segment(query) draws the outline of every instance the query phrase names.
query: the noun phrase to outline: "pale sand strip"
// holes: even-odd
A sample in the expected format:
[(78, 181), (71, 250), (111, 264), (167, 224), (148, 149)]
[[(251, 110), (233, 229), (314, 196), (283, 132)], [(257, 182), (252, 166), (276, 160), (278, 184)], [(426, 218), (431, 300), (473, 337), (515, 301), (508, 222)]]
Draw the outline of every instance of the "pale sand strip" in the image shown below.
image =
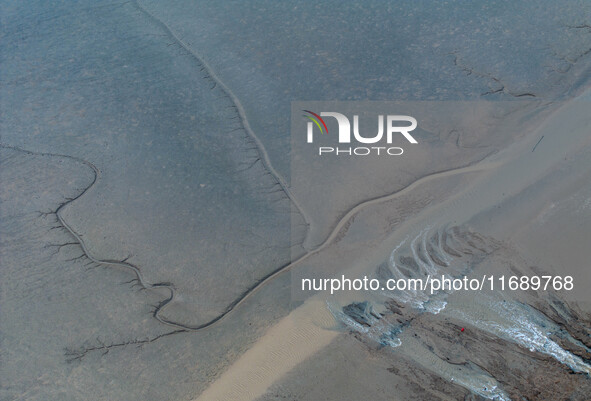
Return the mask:
[(328, 329), (334, 326), (336, 322), (324, 303), (318, 296), (310, 299), (268, 330), (266, 334), (235, 363), (216, 381), (199, 396), (197, 400), (225, 401), (244, 400), (253, 400), (263, 395), (266, 390), (277, 380), (307, 358), (330, 343), (340, 332)]

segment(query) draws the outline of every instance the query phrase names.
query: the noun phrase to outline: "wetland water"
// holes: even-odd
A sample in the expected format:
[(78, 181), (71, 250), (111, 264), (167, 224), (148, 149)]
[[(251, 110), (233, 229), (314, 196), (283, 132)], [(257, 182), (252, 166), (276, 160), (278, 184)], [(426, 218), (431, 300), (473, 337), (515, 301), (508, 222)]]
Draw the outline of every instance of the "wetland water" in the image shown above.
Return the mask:
[[(548, 397), (552, 390), (561, 397), (581, 398), (589, 384), (584, 373), (589, 361), (587, 283), (591, 281), (583, 251), (589, 228), (587, 144), (580, 117), (588, 114), (578, 97), (589, 85), (590, 11), (587, 2), (495, 3), (490, 5), (363, 2), (363, 6), (326, 1), (301, 3), (172, 1), (164, 3), (145, 0), (125, 2), (1, 2), (0, 81), (0, 287), (0, 400), (137, 400), (242, 399), (390, 399), (394, 391), (402, 401), (415, 393), (423, 399), (479, 397)], [(392, 164), (343, 159), (332, 164), (294, 155), (292, 108), (297, 104), (346, 101), (399, 101), (394, 112), (418, 117), (417, 149), (408, 144)], [(576, 278), (572, 293), (492, 294), (477, 299), (463, 292), (372, 294), (340, 294), (332, 299), (293, 290), (300, 277), (331, 276), (414, 277), (431, 270), (451, 275), (488, 274), (490, 270), (505, 274), (568, 274)], [(551, 375), (557, 383), (543, 382), (528, 364)], [(438, 113), (424, 106), (431, 101), (441, 102)], [(555, 125), (546, 131), (535, 131), (548, 120)], [(495, 353), (474, 345), (475, 338)], [(354, 171), (354, 184), (344, 172)], [(524, 158), (506, 156), (507, 150)]]

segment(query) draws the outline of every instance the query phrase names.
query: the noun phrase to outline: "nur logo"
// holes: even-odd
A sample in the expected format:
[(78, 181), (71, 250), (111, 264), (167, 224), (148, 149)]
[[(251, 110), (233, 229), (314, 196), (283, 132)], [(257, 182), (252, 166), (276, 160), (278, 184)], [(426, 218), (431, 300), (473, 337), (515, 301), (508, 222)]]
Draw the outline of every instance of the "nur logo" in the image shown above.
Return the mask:
[[(353, 137), (355, 141), (364, 144), (374, 144), (382, 141), (385, 131), (386, 141), (387, 145), (391, 145), (396, 133), (401, 135), (412, 144), (418, 143), (414, 137), (409, 133), (417, 127), (417, 120), (411, 116), (399, 115), (377, 115), (378, 125), (377, 133), (373, 136), (362, 136), (359, 131), (359, 115), (353, 115)], [(318, 114), (309, 110), (302, 110), (305, 112), (304, 117), (310, 120), (307, 124), (307, 143), (314, 143), (314, 131), (316, 126), (321, 134), (328, 134), (328, 129), (323, 117), (331, 117), (335, 119), (338, 125), (338, 144), (348, 144), (352, 142), (351, 133), (351, 126), (350, 121), (344, 114), (336, 112), (321, 112)], [(343, 154), (364, 156), (363, 155), (375, 154), (402, 155), (403, 149), (399, 147), (374, 146), (368, 147), (354, 147), (344, 148), (321, 146), (319, 149), (319, 155), (330, 153), (337, 155)]]

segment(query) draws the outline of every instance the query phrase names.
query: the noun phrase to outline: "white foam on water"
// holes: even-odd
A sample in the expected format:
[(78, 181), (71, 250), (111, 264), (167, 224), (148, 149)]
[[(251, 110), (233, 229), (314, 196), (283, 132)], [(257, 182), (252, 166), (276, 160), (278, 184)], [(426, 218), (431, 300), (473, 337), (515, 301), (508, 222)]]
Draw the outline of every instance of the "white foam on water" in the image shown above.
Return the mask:
[[(528, 306), (515, 302), (494, 300), (491, 296), (477, 302), (481, 308), (470, 308), (454, 306), (453, 313), (459, 316), (464, 320), (479, 328), (487, 331), (507, 340), (512, 341), (528, 349), (550, 355), (576, 372), (591, 374), (591, 366), (585, 362), (579, 357), (564, 349), (549, 337), (552, 334), (559, 335), (560, 330), (554, 323)], [(486, 302), (486, 317), (482, 312), (482, 302)]]
[[(574, 343), (578, 342), (561, 332), (558, 326), (532, 308), (516, 302), (500, 301), (491, 296), (477, 297), (476, 302), (458, 305), (454, 303), (451, 309), (447, 299), (453, 290), (440, 290), (431, 294), (428, 288), (424, 290), (408, 288), (404, 290), (382, 291), (378, 295), (412, 307), (419, 311), (435, 314), (445, 311), (479, 328), (532, 350), (549, 355), (577, 372), (591, 373), (591, 367), (579, 357), (564, 349), (549, 337), (552, 334), (561, 335)], [(486, 399), (501, 401), (510, 401), (509, 397), (500, 387), (496, 379), (478, 368), (460, 369), (453, 365), (437, 359), (425, 346), (404, 335), (402, 326), (390, 324), (386, 319), (375, 318), (370, 312), (364, 315), (368, 325), (361, 324), (345, 313), (342, 307), (327, 301), (327, 305), (334, 317), (348, 328), (379, 344), (402, 350), (418, 362), (435, 371), (443, 378), (459, 385)], [(426, 227), (408, 243), (408, 236), (393, 249), (388, 259), (388, 266), (395, 279), (424, 278), (428, 275), (445, 277), (453, 280), (453, 272), (466, 272), (468, 268), (460, 258), (453, 257), (443, 250), (435, 249), (439, 257), (449, 266), (445, 269), (435, 263), (429, 252), (427, 244), (430, 227)], [(418, 271), (412, 271), (412, 276), (405, 275), (397, 264), (397, 257), (406, 244), (418, 267)], [(439, 244), (432, 246), (442, 248), (442, 234), (438, 231)]]
[[(417, 236), (415, 236), (409, 245), (414, 260), (422, 270), (413, 277), (408, 277), (401, 272), (396, 263), (396, 257), (398, 250), (407, 242), (408, 237), (396, 246), (391, 253), (388, 261), (388, 265), (395, 279), (421, 278), (425, 280), (428, 275), (432, 277), (438, 276), (453, 279), (453, 277), (436, 265), (427, 251), (427, 237), (431, 228), (430, 226), (421, 231)], [(439, 290), (431, 294), (427, 285), (424, 290), (409, 288), (403, 290), (397, 289), (393, 291), (384, 290), (380, 293), (385, 297), (394, 299), (404, 304), (408, 304), (417, 309), (437, 314), (443, 310), (447, 304), (446, 298), (448, 294), (454, 292), (453, 289), (443, 291)], [(454, 261), (444, 252), (440, 252), (444, 257), (444, 262), (450, 264)], [(419, 256), (417, 244), (419, 241), (422, 246), (421, 252), (422, 258)], [(424, 260), (428, 260), (427, 264)]]
[(386, 319), (378, 319), (369, 314), (368, 317), (368, 322), (369, 326), (362, 325), (343, 312), (341, 307), (335, 305), (329, 301), (326, 302), (328, 308), (335, 318), (351, 330), (363, 334), (371, 340), (382, 345), (395, 348), (402, 344), (400, 339), (394, 336), (399, 330), (399, 329), (385, 320)]
[(397, 349), (396, 351), (406, 356), (425, 368), (433, 372), (445, 380), (457, 384), (486, 399), (500, 401), (509, 401), (510, 397), (501, 389), (496, 379), (477, 366), (469, 363), (461, 365), (450, 364), (436, 355), (421, 342), (411, 335), (403, 335), (404, 346)]

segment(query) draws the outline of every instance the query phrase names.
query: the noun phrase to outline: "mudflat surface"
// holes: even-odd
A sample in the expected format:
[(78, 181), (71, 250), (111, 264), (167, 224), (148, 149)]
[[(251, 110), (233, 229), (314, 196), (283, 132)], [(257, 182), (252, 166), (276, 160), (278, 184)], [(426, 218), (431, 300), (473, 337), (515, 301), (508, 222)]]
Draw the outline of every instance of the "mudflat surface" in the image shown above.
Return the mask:
[[(588, 388), (589, 308), (585, 245), (589, 230), (589, 168), (584, 131), (588, 98), (573, 100), (588, 88), (591, 10), (585, 1), (471, 4), (365, 3), (363, 7), (331, 3), (141, 1), (114, 3), (79, 2), (54, 4), (2, 2), (0, 109), (0, 296), (1, 400), (157, 400), (285, 398), (390, 399), (394, 390), (402, 400), (414, 393), (424, 398), (549, 397), (552, 390), (579, 400)], [(292, 101), (355, 100), (440, 101), (463, 118), (444, 125), (426, 109), (420, 133), (421, 148), (410, 157), (367, 174), (372, 165), (360, 163), (356, 186), (332, 186), (346, 177), (337, 164), (325, 167), (327, 174), (309, 174), (317, 165), (292, 163), (290, 125)], [(403, 275), (419, 274), (428, 262), (447, 257), (463, 264), (454, 275), (484, 270), (576, 274), (581, 286), (566, 296), (533, 295), (506, 301), (526, 306), (515, 316), (499, 305), (498, 293), (480, 303), (456, 294), (442, 294), (436, 299), (417, 298), (420, 305), (447, 306), (438, 314), (403, 305), (409, 300), (358, 294), (337, 299), (294, 295), (291, 281), (320, 270), (326, 274), (399, 274), (388, 265), (394, 250), (404, 242), (396, 256)], [(552, 352), (512, 339), (507, 330), (524, 329), (519, 318), (552, 328)], [(361, 325), (377, 329), (361, 331), (341, 314), (347, 306), (365, 302), (385, 314)], [(404, 322), (409, 328), (390, 339), (401, 347), (376, 346), (375, 333)], [(551, 371), (557, 385), (538, 388), (539, 371)], [(469, 325), (473, 340), (455, 338), (457, 325)], [(446, 250), (438, 238), (446, 234), (455, 242)], [(483, 324), (496, 321), (505, 331)]]

